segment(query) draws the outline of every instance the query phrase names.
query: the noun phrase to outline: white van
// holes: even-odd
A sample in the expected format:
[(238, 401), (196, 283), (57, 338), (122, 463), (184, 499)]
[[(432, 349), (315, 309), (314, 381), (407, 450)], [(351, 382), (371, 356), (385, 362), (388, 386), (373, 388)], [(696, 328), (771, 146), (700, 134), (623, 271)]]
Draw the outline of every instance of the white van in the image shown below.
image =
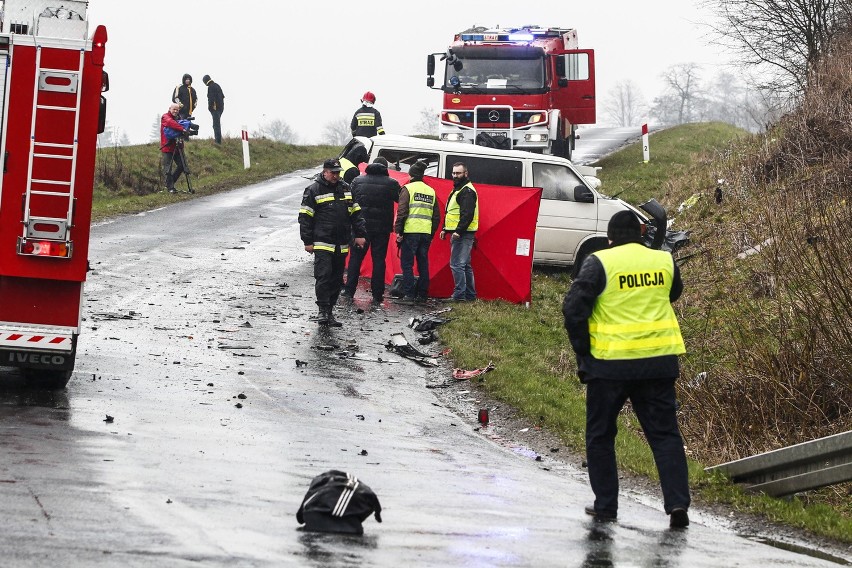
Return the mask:
[(648, 243), (658, 249), (665, 234), (666, 212), (654, 199), (641, 206), (652, 218), (622, 200), (607, 197), (596, 191), (601, 182), (594, 176), (596, 169), (584, 166), (576, 166), (564, 158), (515, 150), (503, 150), (474, 145), (395, 135), (381, 135), (370, 138), (358, 137), (351, 140), (343, 150), (341, 157), (368, 156), (371, 163), (380, 156), (387, 159), (391, 168), (404, 172), (419, 159), (429, 163), (425, 175), (451, 179), (452, 164), (463, 161), (473, 183), (543, 188), (537, 225), (533, 260), (536, 264), (579, 267), (585, 256), (607, 246), (606, 231), (609, 220), (616, 212), (627, 209), (633, 211), (645, 225), (654, 220), (647, 233), (649, 240), (658, 233), (660, 242)]

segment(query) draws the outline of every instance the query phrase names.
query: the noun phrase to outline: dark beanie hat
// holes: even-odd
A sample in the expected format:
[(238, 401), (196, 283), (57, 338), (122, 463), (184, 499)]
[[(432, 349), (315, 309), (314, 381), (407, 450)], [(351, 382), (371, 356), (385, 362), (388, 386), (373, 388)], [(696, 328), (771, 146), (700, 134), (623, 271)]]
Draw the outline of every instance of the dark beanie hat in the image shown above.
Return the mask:
[(632, 211), (625, 210), (617, 212), (613, 215), (609, 222), (607, 230), (607, 238), (615, 244), (619, 244), (629, 242), (640, 242), (642, 234), (640, 221), (636, 215)]
[(207, 82), (211, 80), (211, 77), (208, 75), (204, 75), (202, 79), (202, 82), (206, 84)]
[(422, 179), (426, 169), (426, 163), (422, 161), (418, 161), (410, 167), (408, 172), (409, 176), (413, 179), (418, 180)]
[(387, 167), (389, 164), (387, 159), (383, 157), (378, 157), (372, 162), (374, 163), (383, 165)]

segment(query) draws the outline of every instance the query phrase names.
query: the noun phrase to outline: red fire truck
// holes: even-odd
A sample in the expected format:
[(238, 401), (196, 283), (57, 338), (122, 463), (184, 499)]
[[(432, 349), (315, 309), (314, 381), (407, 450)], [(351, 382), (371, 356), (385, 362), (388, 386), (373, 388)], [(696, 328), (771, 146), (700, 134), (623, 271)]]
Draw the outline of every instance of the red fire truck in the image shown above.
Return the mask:
[(39, 385), (58, 389), (66, 385), (74, 368), (77, 340), (80, 331), (83, 284), (86, 278), (97, 139), (105, 124), (106, 100), (101, 93), (108, 90), (108, 77), (104, 71), (106, 28), (99, 25), (90, 36), (86, 12), (88, 1), (60, 0), (4, 0), (0, 28), (0, 143), (4, 164), (0, 185), (0, 366), (22, 367), (25, 378)]
[[(493, 29), (473, 27), (457, 34), (446, 52), (429, 55), (427, 61), (427, 86), (444, 91), (439, 134), (442, 140), (473, 143), (491, 147), (542, 152), (569, 158), (574, 147), (577, 124), (591, 124), (596, 123), (594, 50), (578, 49), (577, 31), (573, 29), (526, 26), (521, 28)], [(444, 82), (439, 86), (435, 86), (436, 55), (445, 63)]]

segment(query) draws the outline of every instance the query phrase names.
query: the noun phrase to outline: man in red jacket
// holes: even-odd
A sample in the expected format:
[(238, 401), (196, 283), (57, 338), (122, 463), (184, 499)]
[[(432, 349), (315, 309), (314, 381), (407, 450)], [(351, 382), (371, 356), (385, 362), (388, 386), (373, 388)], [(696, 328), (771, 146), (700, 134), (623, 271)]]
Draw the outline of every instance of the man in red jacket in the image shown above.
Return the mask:
[[(175, 157), (178, 142), (178, 138), (167, 138), (165, 130), (166, 126), (177, 131), (184, 132), (185, 128), (177, 121), (181, 107), (179, 103), (172, 103), (169, 107), (168, 112), (163, 115), (161, 119), (161, 135), (162, 169), (166, 186), (166, 190), (170, 193), (177, 193), (174, 184), (184, 170), (184, 165), (181, 156)], [(173, 173), (172, 167), (176, 162), (176, 166)]]

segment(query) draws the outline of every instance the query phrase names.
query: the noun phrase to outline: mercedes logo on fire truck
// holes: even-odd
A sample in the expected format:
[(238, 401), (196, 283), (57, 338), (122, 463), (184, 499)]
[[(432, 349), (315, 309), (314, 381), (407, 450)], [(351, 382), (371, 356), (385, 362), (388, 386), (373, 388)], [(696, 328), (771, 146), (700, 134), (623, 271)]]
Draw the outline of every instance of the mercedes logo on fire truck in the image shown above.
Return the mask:
[(488, 115), (488, 119), (492, 122), (497, 122), (499, 119), (499, 111), (495, 110), (491, 110)]

